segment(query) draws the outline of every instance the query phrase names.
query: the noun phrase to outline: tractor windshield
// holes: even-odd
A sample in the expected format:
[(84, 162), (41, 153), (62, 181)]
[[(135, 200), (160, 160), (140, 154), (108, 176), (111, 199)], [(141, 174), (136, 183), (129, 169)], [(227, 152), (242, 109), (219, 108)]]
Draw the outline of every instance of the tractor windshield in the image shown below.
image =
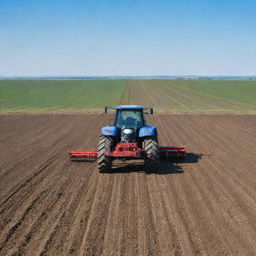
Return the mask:
[(119, 110), (117, 111), (116, 122), (116, 126), (120, 128), (140, 128), (144, 126), (143, 111), (139, 110)]

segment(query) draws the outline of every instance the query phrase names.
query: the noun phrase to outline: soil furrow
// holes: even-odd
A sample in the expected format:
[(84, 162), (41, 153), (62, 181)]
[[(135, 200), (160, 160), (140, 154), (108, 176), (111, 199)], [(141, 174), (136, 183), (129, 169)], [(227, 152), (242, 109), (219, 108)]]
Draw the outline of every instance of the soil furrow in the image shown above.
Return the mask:
[[(101, 127), (110, 123), (114, 115), (83, 115), (23, 115), (2, 116), (0, 160), (0, 255), (129, 255), (256, 255), (256, 199), (255, 195), (256, 185), (256, 174), (254, 170), (256, 163), (256, 152), (253, 148), (256, 142), (254, 132), (256, 120), (256, 115), (164, 115), (146, 116), (149, 124), (157, 125), (160, 145), (186, 145), (188, 151), (184, 162), (176, 162), (170, 159), (160, 163), (160, 169), (151, 173), (145, 172), (141, 161), (134, 161), (131, 166), (125, 167), (121, 161), (115, 162), (113, 170), (108, 173), (98, 173), (97, 163), (70, 162), (67, 152), (71, 150), (96, 149)], [(135, 103), (140, 98), (131, 92), (130, 96), (126, 93), (124, 99)], [(148, 88), (141, 82), (140, 90), (145, 96)], [(159, 105), (166, 104), (160, 101), (163, 95), (159, 94), (156, 98)], [(155, 99), (149, 98), (147, 102), (155, 103)], [(129, 86), (136, 86), (131, 82)]]

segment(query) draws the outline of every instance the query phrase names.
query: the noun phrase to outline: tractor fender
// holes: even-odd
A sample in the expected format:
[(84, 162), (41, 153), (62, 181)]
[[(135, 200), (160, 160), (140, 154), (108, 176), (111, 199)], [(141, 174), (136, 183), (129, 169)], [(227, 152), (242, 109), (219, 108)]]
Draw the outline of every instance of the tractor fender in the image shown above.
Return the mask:
[(139, 132), (139, 137), (153, 136), (157, 136), (157, 128), (154, 126), (145, 126), (141, 128)]
[(111, 136), (118, 136), (118, 128), (115, 126), (104, 126), (106, 127), (102, 127), (101, 131), (102, 135)]

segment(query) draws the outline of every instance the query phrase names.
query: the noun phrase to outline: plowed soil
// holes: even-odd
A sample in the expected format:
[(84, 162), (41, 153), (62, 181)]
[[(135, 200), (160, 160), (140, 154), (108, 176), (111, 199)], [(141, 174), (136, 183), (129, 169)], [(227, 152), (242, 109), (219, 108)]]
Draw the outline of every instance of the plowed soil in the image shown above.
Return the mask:
[(159, 172), (146, 173), (140, 165), (125, 167), (116, 164), (111, 173), (99, 173), (96, 163), (78, 163), (70, 162), (67, 153), (70, 149), (96, 149), (100, 127), (110, 123), (112, 116), (96, 115), (6, 115), (1, 117), (0, 152), (1, 161), (0, 180), (0, 255), (221, 255), (256, 255), (256, 139), (255, 135), (256, 115), (157, 115), (150, 119), (150, 123), (158, 126), (161, 145), (188, 145), (188, 154), (184, 163), (162, 162)]

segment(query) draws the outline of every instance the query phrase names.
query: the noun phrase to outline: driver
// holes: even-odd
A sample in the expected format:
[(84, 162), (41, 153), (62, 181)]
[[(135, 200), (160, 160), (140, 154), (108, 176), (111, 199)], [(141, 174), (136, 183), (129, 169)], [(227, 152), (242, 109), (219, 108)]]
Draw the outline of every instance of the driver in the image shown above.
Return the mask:
[(136, 125), (136, 121), (137, 121), (136, 119), (130, 116), (127, 117), (126, 113), (127, 115), (126, 111), (123, 111), (121, 115), (122, 121), (123, 124), (126, 125)]

